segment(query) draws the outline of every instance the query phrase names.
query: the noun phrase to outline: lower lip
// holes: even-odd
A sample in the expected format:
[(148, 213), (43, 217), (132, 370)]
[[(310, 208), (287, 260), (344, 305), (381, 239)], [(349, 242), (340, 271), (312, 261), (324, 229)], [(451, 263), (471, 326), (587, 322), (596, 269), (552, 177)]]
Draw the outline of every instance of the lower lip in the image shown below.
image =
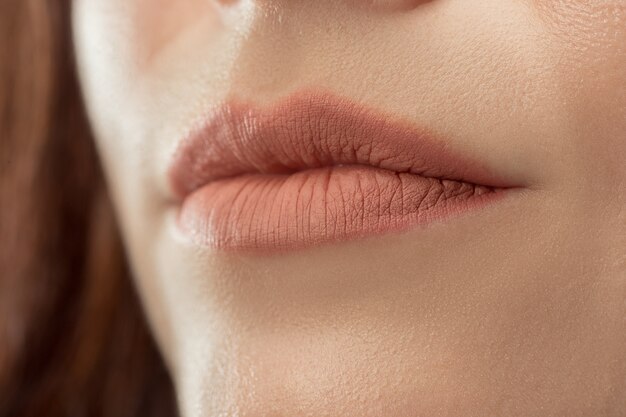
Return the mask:
[(503, 190), (454, 181), (429, 178), (359, 165), (348, 165), (311, 169), (287, 175), (251, 174), (214, 181), (194, 192), (184, 200), (177, 222), (184, 234), (200, 245), (225, 251), (248, 251), (279, 252), (407, 230), (413, 227), (443, 220), (484, 206), (498, 199), (505, 194)]

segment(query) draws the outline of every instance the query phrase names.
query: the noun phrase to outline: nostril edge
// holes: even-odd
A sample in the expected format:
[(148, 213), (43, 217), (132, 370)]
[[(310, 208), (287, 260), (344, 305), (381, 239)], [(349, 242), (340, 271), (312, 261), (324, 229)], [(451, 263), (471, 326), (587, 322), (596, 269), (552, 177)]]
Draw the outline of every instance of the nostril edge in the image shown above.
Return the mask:
[(238, 2), (240, 0), (210, 0), (220, 6), (231, 6)]

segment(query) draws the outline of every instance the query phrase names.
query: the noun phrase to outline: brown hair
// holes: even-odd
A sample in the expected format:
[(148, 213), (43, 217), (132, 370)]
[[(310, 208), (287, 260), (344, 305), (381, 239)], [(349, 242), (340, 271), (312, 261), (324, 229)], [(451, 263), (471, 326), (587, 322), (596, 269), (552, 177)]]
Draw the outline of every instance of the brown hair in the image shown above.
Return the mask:
[(118, 234), (81, 101), (71, 49), (70, 0), (2, 0), (0, 4), (0, 416), (170, 416), (176, 414), (173, 390), (167, 372), (150, 336), (129, 276)]

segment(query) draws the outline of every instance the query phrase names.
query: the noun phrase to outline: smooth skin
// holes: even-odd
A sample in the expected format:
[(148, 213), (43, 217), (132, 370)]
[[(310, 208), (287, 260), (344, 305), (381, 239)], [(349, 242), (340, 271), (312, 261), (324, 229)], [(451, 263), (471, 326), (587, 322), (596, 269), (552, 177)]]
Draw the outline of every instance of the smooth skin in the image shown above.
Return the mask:
[[(141, 297), (176, 385), (181, 411), (185, 417), (258, 416), (372, 417), (493, 416), (626, 416), (626, 1), (622, 0), (191, 0), (74, 0), (74, 26), (77, 55), (85, 97)], [(166, 173), (174, 149), (193, 123), (229, 94), (263, 103), (271, 102), (301, 88), (318, 86), (423, 126), (443, 135), (453, 149), (485, 163), (523, 188), (508, 199), (454, 219), (409, 231), (273, 255), (230, 254), (193, 245), (173, 224), (179, 207), (171, 198)]]

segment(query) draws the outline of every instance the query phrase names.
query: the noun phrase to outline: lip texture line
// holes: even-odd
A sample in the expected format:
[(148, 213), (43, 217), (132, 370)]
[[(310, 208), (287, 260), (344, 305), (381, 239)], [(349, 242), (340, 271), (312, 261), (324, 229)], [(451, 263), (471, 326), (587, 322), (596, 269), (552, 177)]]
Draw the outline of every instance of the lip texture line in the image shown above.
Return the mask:
[(279, 251), (401, 230), (475, 208), (502, 196), (507, 184), (481, 165), (457, 156), (441, 141), (405, 122), (396, 120), (329, 93), (302, 91), (286, 98), (271, 106), (262, 107), (236, 100), (227, 101), (210, 115), (202, 126), (182, 141), (169, 170), (169, 178), (174, 194), (182, 203), (178, 219), (179, 228), (197, 243), (222, 250), (248, 250)]

